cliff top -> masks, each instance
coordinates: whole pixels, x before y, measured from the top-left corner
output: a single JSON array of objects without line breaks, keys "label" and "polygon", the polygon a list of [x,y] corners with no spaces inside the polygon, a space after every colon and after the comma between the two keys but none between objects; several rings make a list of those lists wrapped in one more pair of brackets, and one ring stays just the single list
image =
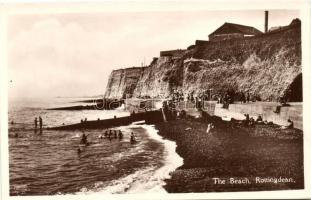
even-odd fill
[{"label": "cliff top", "polygon": [[113,70],[114,72],[119,71],[125,70],[138,69],[142,69],[148,67],[146,66],[138,67],[132,66],[134,67],[128,67],[116,69]]}]

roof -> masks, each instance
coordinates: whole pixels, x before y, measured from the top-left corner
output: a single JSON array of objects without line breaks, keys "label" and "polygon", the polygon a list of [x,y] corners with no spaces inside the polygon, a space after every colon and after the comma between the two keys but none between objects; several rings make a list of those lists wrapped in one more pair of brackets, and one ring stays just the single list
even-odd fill
[{"label": "roof", "polygon": [[290,24],[290,25],[301,24],[301,20],[298,18],[294,18],[296,19],[293,19],[291,23]]},{"label": "roof", "polygon": [[255,35],[262,34],[262,32],[255,28],[254,27],[237,24],[229,23],[225,22],[227,23],[225,23],[209,35],[209,36],[214,35],[223,34],[236,33],[240,33],[248,35]]}]

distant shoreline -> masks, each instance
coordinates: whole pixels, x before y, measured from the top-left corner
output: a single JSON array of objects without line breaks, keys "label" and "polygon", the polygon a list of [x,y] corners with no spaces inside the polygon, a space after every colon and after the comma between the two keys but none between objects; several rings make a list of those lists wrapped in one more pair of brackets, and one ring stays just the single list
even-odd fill
[{"label": "distant shoreline", "polygon": [[108,110],[115,109],[121,106],[123,102],[125,101],[116,99],[117,100],[107,99],[87,99],[89,100],[84,100],[74,101],[71,103],[92,103],[94,104],[86,105],[81,105],[62,107],[48,108],[48,110]]}]

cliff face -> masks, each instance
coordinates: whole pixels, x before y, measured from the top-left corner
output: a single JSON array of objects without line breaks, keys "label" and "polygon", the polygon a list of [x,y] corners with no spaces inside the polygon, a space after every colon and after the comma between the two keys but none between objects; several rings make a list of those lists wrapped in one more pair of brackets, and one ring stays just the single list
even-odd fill
[{"label": "cliff face", "polygon": [[105,96],[107,98],[125,98],[126,95],[131,95],[136,87],[137,83],[138,82],[140,78],[140,74],[144,71],[145,68],[141,67],[142,68],[136,67],[132,67],[134,68],[130,68],[115,70],[114,69],[110,75],[106,89]]},{"label": "cliff face", "polygon": [[171,57],[160,57],[157,61],[151,64],[141,75],[141,77],[134,91],[133,95],[136,97],[154,97],[161,98],[170,96],[174,89],[178,87],[182,84],[182,79],[178,79],[182,76],[182,63],[183,63],[181,59],[174,59]]},{"label": "cliff face", "polygon": [[164,98],[170,96],[175,88],[181,91],[186,95],[191,92],[198,93],[211,89],[213,90],[213,94],[219,93],[223,93],[229,89],[237,92],[241,91],[259,97],[263,100],[276,100],[283,95],[291,97],[294,89],[293,85],[297,87],[296,81],[297,77],[301,77],[301,41],[300,24],[296,24],[285,29],[255,37],[214,42],[205,42],[196,44],[190,49],[186,51],[179,57],[174,57],[164,56],[153,62],[146,68],[134,68],[112,71],[107,88],[106,97],[120,97],[125,93],[131,93],[135,97],[160,97]]}]

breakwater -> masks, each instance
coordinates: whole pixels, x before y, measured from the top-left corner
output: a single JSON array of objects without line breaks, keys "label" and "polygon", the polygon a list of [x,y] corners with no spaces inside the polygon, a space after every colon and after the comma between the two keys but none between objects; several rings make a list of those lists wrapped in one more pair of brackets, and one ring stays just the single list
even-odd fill
[{"label": "breakwater", "polygon": [[163,121],[162,111],[158,110],[153,110],[155,111],[151,111],[139,113],[134,113],[129,116],[116,118],[118,117],[108,119],[98,120],[87,121],[83,121],[79,123],[67,125],[60,126],[48,128],[50,130],[66,130],[87,129],[109,128],[113,127],[122,126],[128,125],[136,121],[143,121],[143,120],[148,124]]},{"label": "breakwater", "polygon": [[81,105],[73,106],[61,107],[49,108],[46,110],[112,110],[121,107],[123,103],[124,105],[124,100],[120,99],[108,99],[102,98],[104,99],[94,99],[79,101],[73,102],[76,103],[93,103],[90,105]]}]

